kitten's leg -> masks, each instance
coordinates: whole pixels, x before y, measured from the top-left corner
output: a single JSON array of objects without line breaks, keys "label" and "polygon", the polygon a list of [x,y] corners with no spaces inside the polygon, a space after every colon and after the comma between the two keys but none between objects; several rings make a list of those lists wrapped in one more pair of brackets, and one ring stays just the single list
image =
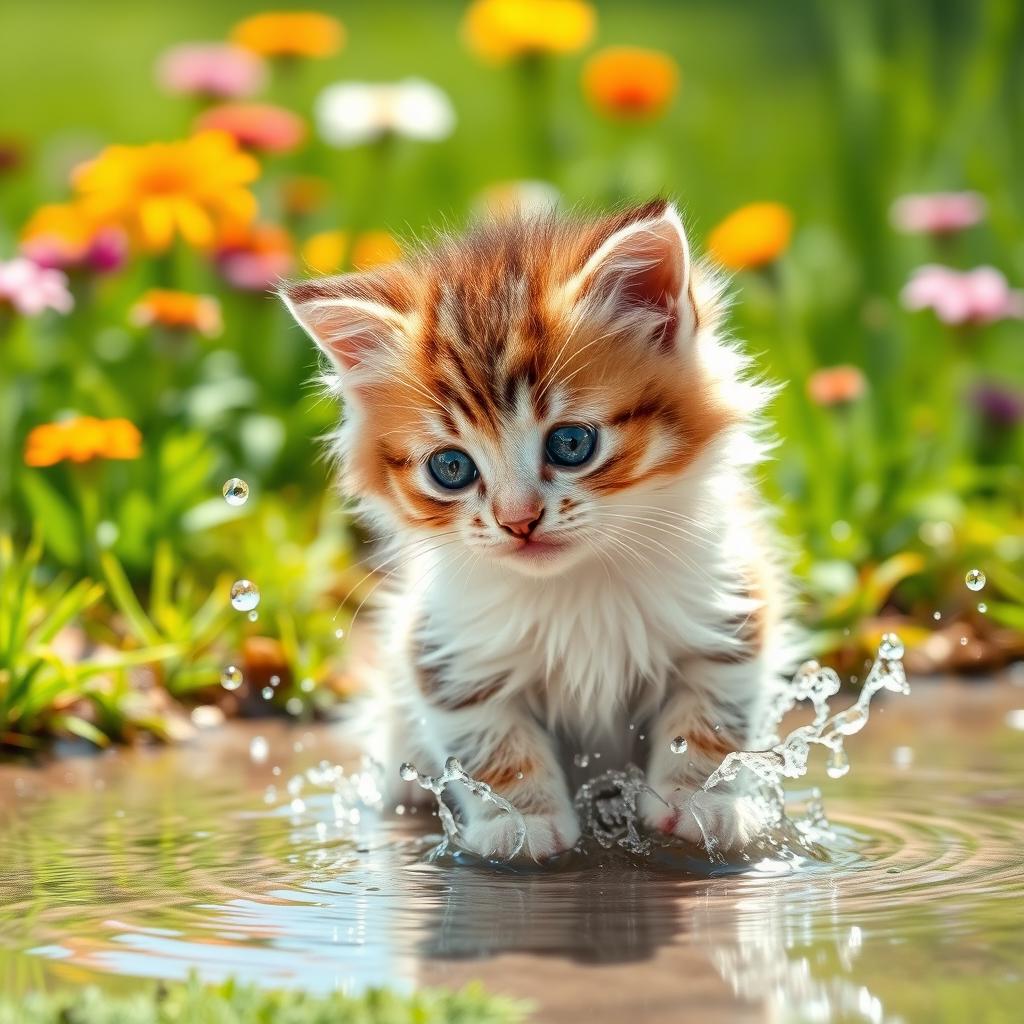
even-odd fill
[{"label": "kitten's leg", "polygon": [[[749,842],[763,826],[763,817],[750,791],[750,780],[742,777],[731,783],[723,782],[694,801],[702,822],[697,821],[690,799],[729,752],[750,748],[761,723],[771,672],[761,654],[739,663],[698,657],[684,665],[677,684],[649,731],[652,745],[647,774],[652,788],[664,798],[668,806],[647,794],[639,805],[647,826],[698,844],[704,841],[701,823],[709,836],[724,849],[740,849]],[[686,751],[676,754],[670,745],[676,736],[686,739]]]},{"label": "kitten's leg", "polygon": [[[526,710],[507,700],[484,700],[479,703],[447,710],[434,703],[427,708],[425,730],[440,765],[447,756],[456,755],[470,775],[489,785],[523,815],[527,835],[520,854],[540,861],[574,846],[581,833],[564,776],[557,760],[552,740]],[[507,859],[516,853],[518,820],[465,790],[457,784],[451,789],[462,811],[461,837],[465,846],[484,856]]]}]

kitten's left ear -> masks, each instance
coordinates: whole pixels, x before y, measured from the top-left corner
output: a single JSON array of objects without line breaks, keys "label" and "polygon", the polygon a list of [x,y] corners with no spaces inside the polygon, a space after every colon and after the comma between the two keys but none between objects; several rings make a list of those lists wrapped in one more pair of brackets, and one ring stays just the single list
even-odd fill
[{"label": "kitten's left ear", "polygon": [[622,329],[641,332],[668,352],[691,339],[696,319],[690,288],[691,265],[689,247],[679,214],[670,202],[658,200],[608,219],[600,225],[595,238],[590,241],[591,252],[581,270],[567,282],[565,295],[570,304],[590,306],[589,314],[604,318]]}]

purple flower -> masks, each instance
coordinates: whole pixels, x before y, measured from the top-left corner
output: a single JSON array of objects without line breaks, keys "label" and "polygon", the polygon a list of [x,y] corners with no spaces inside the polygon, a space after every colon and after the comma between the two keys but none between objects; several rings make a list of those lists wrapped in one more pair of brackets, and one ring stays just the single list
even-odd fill
[{"label": "purple flower", "polygon": [[0,305],[7,304],[20,314],[27,316],[36,316],[48,309],[53,309],[63,314],[70,312],[74,304],[73,297],[68,289],[66,275],[60,270],[42,267],[27,258],[17,257],[5,262],[0,262]]},{"label": "purple flower", "polygon": [[1004,275],[994,267],[984,266],[965,272],[938,265],[930,264],[917,268],[901,293],[901,301],[906,308],[913,311],[931,308],[943,323],[954,325],[984,324],[1007,318],[1024,318],[1024,293],[1010,288]]},{"label": "purple flower", "polygon": [[973,226],[982,220],[987,210],[985,198],[976,192],[960,192],[944,192],[925,194],[908,194],[896,200],[890,210],[890,220],[896,229],[906,233],[916,234],[947,235]]},{"label": "purple flower", "polygon": [[996,382],[989,381],[977,385],[972,394],[973,403],[981,415],[994,426],[1005,427],[1012,427],[1024,420],[1024,392]]},{"label": "purple flower", "polygon": [[195,43],[176,46],[165,52],[159,60],[156,71],[158,82],[168,93],[194,95],[212,99],[237,99],[252,96],[262,88],[266,79],[266,66],[260,57],[240,47],[218,43]]}]

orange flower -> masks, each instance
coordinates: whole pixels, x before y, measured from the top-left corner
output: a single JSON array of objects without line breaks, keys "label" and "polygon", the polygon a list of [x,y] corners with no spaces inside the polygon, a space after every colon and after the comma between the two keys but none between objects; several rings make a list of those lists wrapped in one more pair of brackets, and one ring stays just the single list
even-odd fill
[{"label": "orange flower", "polygon": [[36,209],[22,230],[20,249],[31,259],[43,266],[65,268],[86,266],[98,271],[115,270],[123,261],[127,242],[120,228],[104,227],[88,214],[81,203],[72,202],[44,205]]},{"label": "orange flower", "polygon": [[792,232],[792,215],[788,208],[776,202],[757,202],[738,208],[713,229],[708,239],[708,249],[713,258],[723,266],[735,270],[760,267],[773,261],[787,248]]},{"label": "orange flower", "polygon": [[241,290],[262,291],[275,285],[281,277],[291,272],[293,261],[293,241],[288,231],[280,226],[269,224],[253,224],[244,228],[227,232],[218,242],[214,258],[219,271],[230,284]]},{"label": "orange flower", "polygon": [[305,140],[306,127],[301,117],[289,110],[271,104],[249,103],[227,103],[207,109],[195,121],[197,130],[209,130],[222,131],[233,137],[240,146],[248,149],[270,153],[284,153],[295,149]]},{"label": "orange flower", "polygon": [[316,12],[289,11],[261,13],[251,16],[238,23],[231,32],[231,41],[263,57],[280,58],[320,58],[332,56],[342,48],[345,40],[345,30],[341,22],[331,16]]},{"label": "orange flower", "polygon": [[216,337],[223,328],[220,303],[215,297],[173,290],[151,289],[132,307],[131,320],[140,327],[157,325],[175,330],[194,331],[207,337]]},{"label": "orange flower", "polygon": [[496,62],[542,54],[563,54],[575,52],[587,45],[594,33],[596,18],[593,6],[581,0],[474,0],[467,11],[462,26],[463,37],[468,47],[483,60]]},{"label": "orange flower", "polygon": [[[350,238],[345,231],[325,231],[311,236],[302,247],[302,259],[311,271],[318,274],[328,274],[340,271],[349,253]],[[392,236],[382,231],[371,231],[358,236],[351,252],[351,263],[354,269],[362,271],[397,260],[401,255],[401,248]]]},{"label": "orange flower", "polygon": [[330,184],[325,179],[310,175],[297,175],[285,179],[281,184],[281,203],[287,213],[294,216],[305,216],[319,209],[325,203],[330,191]]},{"label": "orange flower", "polygon": [[849,404],[862,397],[867,389],[867,382],[861,370],[853,365],[840,365],[833,367],[820,369],[811,374],[807,381],[807,392],[812,401],[821,406],[835,406]]},{"label": "orange flower", "polygon": [[210,246],[225,226],[248,223],[256,214],[256,199],[247,186],[259,175],[259,166],[254,157],[241,151],[233,138],[222,132],[204,132],[182,141],[134,146],[110,146],[74,172],[74,184],[86,213],[101,223],[122,225],[147,251],[165,251],[179,234],[187,243],[204,248]]},{"label": "orange flower", "polygon": [[670,56],[655,50],[622,46],[603,49],[590,58],[584,68],[582,80],[584,92],[591,104],[600,112],[612,117],[629,120],[651,118],[663,112],[676,92],[679,78],[678,67]]},{"label": "orange flower", "polygon": [[24,455],[26,466],[45,467],[64,461],[83,463],[100,458],[111,460],[129,460],[138,458],[141,453],[141,436],[136,426],[126,419],[99,419],[92,417],[78,417],[68,420],[36,426],[28,435]]}]

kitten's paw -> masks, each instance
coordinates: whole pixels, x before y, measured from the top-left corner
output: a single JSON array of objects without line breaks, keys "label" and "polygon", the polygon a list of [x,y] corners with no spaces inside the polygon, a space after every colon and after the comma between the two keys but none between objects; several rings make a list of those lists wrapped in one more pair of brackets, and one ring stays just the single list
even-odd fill
[{"label": "kitten's paw", "polygon": [[695,791],[685,788],[677,788],[664,794],[667,804],[648,794],[641,798],[640,809],[645,824],[650,828],[697,845],[706,846],[708,842],[723,851],[738,851],[750,844],[764,828],[765,820],[757,800],[749,795],[700,792],[691,803]]},{"label": "kitten's paw", "polygon": [[569,811],[555,814],[528,814],[521,816],[526,828],[525,838],[519,848],[519,820],[515,815],[504,814],[471,822],[460,830],[463,845],[487,859],[510,860],[514,858],[530,858],[540,862],[573,847],[580,837],[580,828],[575,815]]}]

